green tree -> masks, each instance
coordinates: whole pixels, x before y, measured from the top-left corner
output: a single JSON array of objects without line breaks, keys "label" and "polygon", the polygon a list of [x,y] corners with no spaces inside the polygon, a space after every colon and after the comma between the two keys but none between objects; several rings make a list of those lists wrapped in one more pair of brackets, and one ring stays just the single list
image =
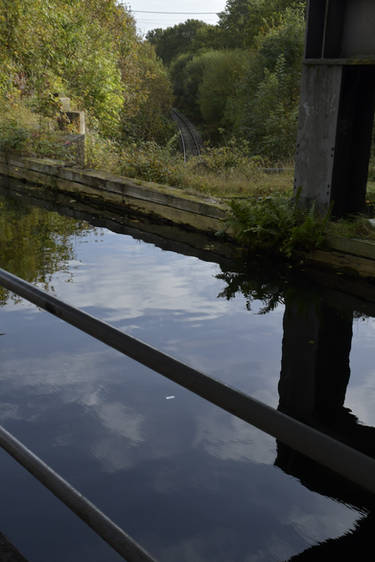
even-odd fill
[{"label": "green tree", "polygon": [[157,57],[153,46],[146,42],[141,45],[139,63],[142,70],[142,78],[140,82],[140,87],[144,95],[144,101],[141,103],[137,112],[134,116],[123,120],[123,135],[124,141],[155,141],[160,144],[165,144],[174,133],[174,128],[170,116],[173,99],[172,85],[166,70],[161,61]]},{"label": "green tree", "polygon": [[[37,112],[52,116],[58,109],[54,92],[65,93],[78,108],[87,111],[91,128],[108,137],[120,138],[124,120],[131,119],[144,108],[147,99],[152,100],[151,86],[157,88],[157,99],[163,94],[161,69],[152,73],[159,75],[159,80],[144,80],[150,66],[156,68],[155,56],[151,49],[146,49],[137,35],[134,20],[123,4],[116,0],[0,0],[0,96],[10,98],[20,96]],[[169,98],[168,88],[164,87],[167,102]]]},{"label": "green tree", "polygon": [[[172,62],[169,68],[169,75],[173,85],[173,91],[175,99],[175,103],[182,111],[190,113],[190,105],[191,99],[185,95],[185,81],[187,74],[187,66],[194,57],[193,53],[183,53],[175,58]],[[193,103],[197,103],[195,99]]]},{"label": "green tree", "polygon": [[225,46],[229,48],[244,48],[253,47],[258,34],[264,34],[272,27],[277,26],[281,19],[283,14],[287,8],[299,8],[306,3],[300,0],[227,0],[225,10],[219,15],[219,27],[222,33],[222,40]]},{"label": "green tree", "polygon": [[275,161],[293,157],[295,148],[301,71],[303,51],[305,23],[303,9],[287,9],[279,23],[266,31],[264,35],[258,37],[256,49],[250,54],[245,71],[234,96],[228,103],[227,118],[232,121],[235,134],[246,138],[252,151],[269,157]]},{"label": "green tree", "polygon": [[163,30],[159,28],[151,31],[146,35],[146,39],[155,46],[157,55],[161,58],[164,64],[168,65],[181,54],[186,53],[195,53],[204,48],[214,48],[219,40],[217,34],[217,27],[196,19],[189,19],[185,22]]},{"label": "green tree", "polygon": [[203,67],[202,79],[199,85],[199,90],[198,99],[201,115],[206,126],[206,130],[212,140],[218,139],[218,130],[220,129],[232,131],[232,125],[230,117],[231,113],[228,110],[228,104],[235,94],[237,86],[240,82],[247,60],[247,54],[245,50],[236,50],[212,51],[201,55],[201,63]]}]

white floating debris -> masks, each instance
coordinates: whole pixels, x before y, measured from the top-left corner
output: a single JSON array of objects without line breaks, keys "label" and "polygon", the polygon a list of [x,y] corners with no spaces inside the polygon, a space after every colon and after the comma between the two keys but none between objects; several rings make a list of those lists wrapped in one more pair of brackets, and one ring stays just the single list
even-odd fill
[{"label": "white floating debris", "polygon": [[175,396],[171,395],[173,396],[168,396],[167,395],[166,400],[170,400],[175,399]]}]

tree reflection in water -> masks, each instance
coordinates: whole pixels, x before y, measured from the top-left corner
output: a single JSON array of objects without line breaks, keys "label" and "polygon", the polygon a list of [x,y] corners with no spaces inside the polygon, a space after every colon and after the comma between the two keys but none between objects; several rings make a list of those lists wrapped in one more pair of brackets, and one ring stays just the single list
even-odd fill
[{"label": "tree reflection in water", "polygon": [[[59,271],[68,271],[68,262],[74,258],[74,252],[73,247],[75,238],[84,236],[94,229],[88,223],[71,219],[26,203],[19,195],[14,197],[0,198],[0,267],[16,275],[29,282],[39,284],[46,290],[53,290],[51,283],[53,274]],[[17,302],[21,299],[0,286],[0,305],[5,305],[9,299]]]},{"label": "tree reflection in water", "polygon": [[252,268],[251,273],[244,271],[235,272],[229,271],[225,271],[215,276],[226,283],[226,287],[219,293],[218,298],[226,298],[228,301],[235,297],[237,293],[241,293],[245,297],[247,310],[251,310],[252,301],[261,301],[264,305],[260,311],[260,314],[266,314],[274,310],[279,304],[283,304],[284,300],[284,295],[288,287],[288,277],[286,272],[281,269],[276,276],[274,271],[268,269],[262,270],[258,267]]}]

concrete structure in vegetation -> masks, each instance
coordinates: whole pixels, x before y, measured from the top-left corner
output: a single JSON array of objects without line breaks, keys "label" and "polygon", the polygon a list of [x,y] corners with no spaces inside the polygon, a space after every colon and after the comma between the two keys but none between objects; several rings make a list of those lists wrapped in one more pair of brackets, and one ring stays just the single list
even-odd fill
[{"label": "concrete structure in vegetation", "polygon": [[60,96],[58,99],[61,107],[59,121],[60,130],[68,132],[64,140],[66,145],[72,145],[75,147],[76,159],[77,164],[83,167],[85,164],[85,147],[86,125],[85,112],[71,109],[71,103],[70,98]]},{"label": "concrete structure in vegetation", "polygon": [[301,189],[301,203],[307,207],[314,203],[321,212],[327,211],[331,206],[335,217],[364,210],[375,103],[375,2],[371,0],[309,0],[305,54],[303,72],[296,160],[295,189]]}]

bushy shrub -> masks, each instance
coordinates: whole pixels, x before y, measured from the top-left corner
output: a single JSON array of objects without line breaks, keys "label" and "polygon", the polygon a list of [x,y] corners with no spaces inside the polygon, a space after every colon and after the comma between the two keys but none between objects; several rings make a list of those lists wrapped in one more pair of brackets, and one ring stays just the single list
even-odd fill
[{"label": "bushy shrub", "polygon": [[108,139],[104,138],[97,133],[91,131],[86,136],[86,142],[85,146],[86,150],[86,167],[92,169],[99,169],[108,171],[117,174],[121,174],[121,158],[119,146],[117,143]]},{"label": "bushy shrub", "polygon": [[124,146],[112,141],[105,140],[98,135],[90,133],[87,137],[86,146],[87,167],[106,170],[113,173],[171,186],[182,188],[192,193],[202,193],[208,196],[222,196],[227,198],[233,194],[250,195],[264,195],[274,191],[291,193],[292,185],[292,178],[290,174],[281,175],[267,175],[261,168],[268,164],[264,159],[257,157],[249,157],[246,153],[247,147],[246,143],[238,143],[234,138],[225,146],[217,148],[206,148],[200,156],[192,157],[185,163],[180,153],[176,152],[176,140],[178,136],[174,135],[166,146],[162,147],[153,142],[135,143],[130,143]]},{"label": "bushy shrub", "polygon": [[248,143],[245,141],[238,141],[233,137],[227,144],[219,147],[206,147],[199,158],[199,166],[209,172],[213,172],[218,175],[222,175],[228,178],[232,175],[242,175],[244,178],[253,180],[258,177],[262,166],[265,166],[266,160],[256,156],[251,157],[248,153],[249,151]]},{"label": "bushy shrub", "polygon": [[0,151],[7,153],[16,151],[21,153],[25,148],[30,136],[30,132],[24,127],[19,125],[16,120],[7,118],[0,122]]},{"label": "bushy shrub", "polygon": [[40,115],[32,111],[33,104],[33,100],[27,99],[16,99],[11,102],[3,101],[0,113],[0,151],[7,153],[12,152],[20,153],[31,156],[41,156],[64,160],[70,162],[76,160],[76,147],[66,141],[66,132],[63,132],[58,129],[57,116],[53,118]]},{"label": "bushy shrub", "polygon": [[126,147],[121,154],[121,173],[126,176],[139,178],[144,180],[177,187],[181,187],[183,183],[183,160],[181,156],[173,155],[167,148],[161,147],[153,142],[147,142],[140,145],[133,144]]}]

